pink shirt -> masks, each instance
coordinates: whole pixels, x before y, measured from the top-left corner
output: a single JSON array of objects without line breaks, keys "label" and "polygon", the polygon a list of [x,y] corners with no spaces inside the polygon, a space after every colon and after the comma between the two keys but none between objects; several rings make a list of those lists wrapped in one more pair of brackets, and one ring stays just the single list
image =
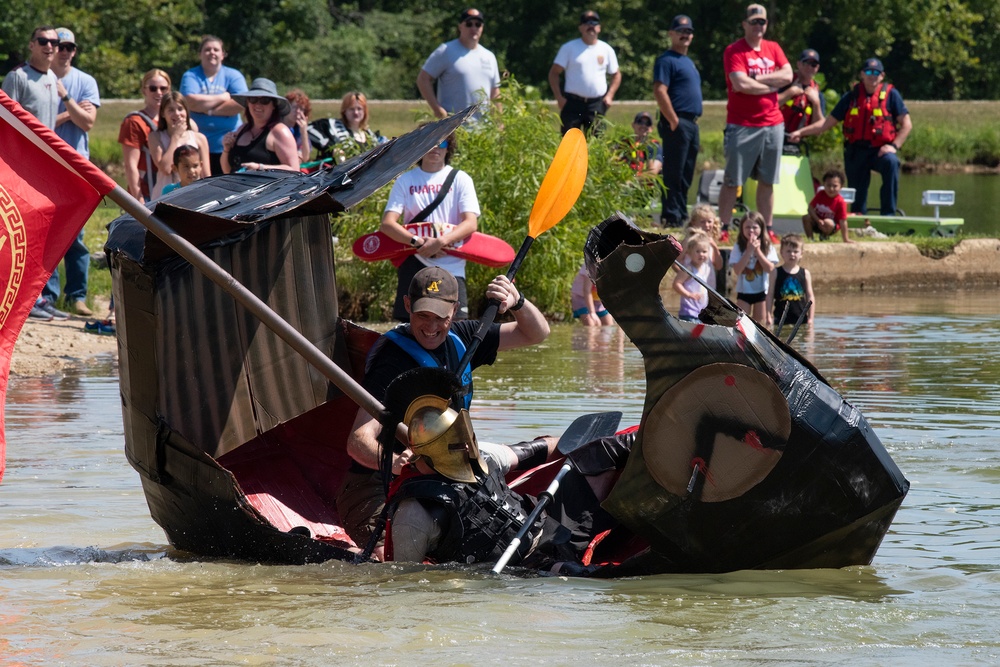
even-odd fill
[{"label": "pink shirt", "polygon": [[724,66],[728,96],[727,113],[727,123],[752,127],[761,127],[777,125],[783,123],[783,118],[778,101],[778,92],[761,95],[750,95],[733,90],[730,73],[735,72],[742,72],[750,76],[772,73],[786,65],[788,61],[780,46],[775,42],[763,39],[759,50],[754,50],[744,38],[729,45],[724,52]]}]

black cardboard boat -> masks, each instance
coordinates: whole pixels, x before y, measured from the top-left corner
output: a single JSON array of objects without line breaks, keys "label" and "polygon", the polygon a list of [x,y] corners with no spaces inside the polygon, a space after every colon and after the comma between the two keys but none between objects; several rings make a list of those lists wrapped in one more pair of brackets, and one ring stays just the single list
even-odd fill
[{"label": "black cardboard boat", "polygon": [[[637,446],[605,506],[623,524],[594,554],[599,576],[764,568],[837,567],[870,562],[909,486],[859,412],[842,399],[805,360],[744,317],[724,298],[712,297],[713,324],[687,325],[667,315],[658,297],[658,284],[680,250],[672,238],[642,233],[619,215],[596,227],[586,245],[587,262],[605,303],[643,354],[646,363],[647,395]],[[114,221],[106,248],[113,277],[127,459],[139,474],[150,511],[175,548],[200,556],[286,564],[353,559],[358,549],[341,527],[333,497],[348,462],[343,446],[358,405],[239,303],[129,216]],[[354,380],[360,380],[365,357],[377,334],[339,318],[329,217],[359,202],[403,171],[455,129],[462,116],[419,129],[331,171],[308,175],[265,172],[208,179],[175,191],[155,204],[154,212],[284,318]],[[544,486],[557,465],[532,477],[533,485]]]}]

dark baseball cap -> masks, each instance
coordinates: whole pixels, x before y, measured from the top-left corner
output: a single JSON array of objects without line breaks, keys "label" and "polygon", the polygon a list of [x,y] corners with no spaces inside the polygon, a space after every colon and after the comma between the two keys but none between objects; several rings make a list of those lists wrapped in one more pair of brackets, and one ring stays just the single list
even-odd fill
[{"label": "dark baseball cap", "polygon": [[588,10],[581,14],[580,20],[580,24],[586,24],[591,23],[600,24],[600,18],[597,12],[592,10]]},{"label": "dark baseball cap", "polygon": [[818,52],[813,49],[806,49],[801,53],[799,61],[815,60],[816,62],[820,62],[820,58]]},{"label": "dark baseball cap", "polygon": [[872,70],[876,70],[880,73],[884,73],[884,68],[881,60],[875,57],[873,57],[866,60],[862,67],[862,71],[871,69]]},{"label": "dark baseball cap", "polygon": [[408,294],[410,298],[410,309],[412,313],[423,312],[430,312],[442,318],[451,317],[454,313],[454,307],[458,303],[459,295],[458,284],[456,278],[446,270],[439,267],[426,267],[415,274],[409,286]]},{"label": "dark baseball cap", "polygon": [[483,13],[479,10],[475,8],[470,8],[463,11],[460,17],[460,23],[468,19],[477,19],[482,20],[485,24],[485,18]]},{"label": "dark baseball cap", "polygon": [[652,117],[650,113],[645,111],[641,111],[634,116],[633,124],[644,124],[650,126],[653,124]]},{"label": "dark baseball cap", "polygon": [[670,26],[669,30],[674,31],[678,31],[688,29],[693,31],[693,23],[690,17],[682,14],[674,17]]}]

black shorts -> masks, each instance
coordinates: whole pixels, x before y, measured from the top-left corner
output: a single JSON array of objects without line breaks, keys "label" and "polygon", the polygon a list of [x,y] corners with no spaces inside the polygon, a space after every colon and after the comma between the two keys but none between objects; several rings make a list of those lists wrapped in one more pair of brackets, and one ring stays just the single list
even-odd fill
[{"label": "black shorts", "polygon": [[745,293],[739,292],[737,295],[737,299],[745,302],[751,305],[758,303],[764,302],[766,298],[766,292],[752,293]]}]

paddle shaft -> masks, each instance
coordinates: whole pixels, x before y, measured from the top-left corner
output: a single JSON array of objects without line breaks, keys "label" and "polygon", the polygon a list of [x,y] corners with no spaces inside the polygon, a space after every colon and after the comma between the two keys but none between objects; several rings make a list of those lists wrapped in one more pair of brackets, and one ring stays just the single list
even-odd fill
[{"label": "paddle shaft", "polygon": [[[486,310],[480,319],[479,327],[476,332],[458,366],[459,374],[469,364],[477,349],[484,339],[490,327],[494,323],[499,311],[500,302],[495,299],[491,299]],[[507,271],[506,277],[512,282],[527,253],[534,241],[533,236],[527,236]]]},{"label": "paddle shaft", "polygon": [[559,487],[561,481],[572,468],[572,465],[568,459],[558,472],[546,490],[539,495],[537,504],[527,518],[515,537],[492,569],[492,573],[499,574],[504,568],[516,552],[526,534],[545,508],[552,500]]}]

